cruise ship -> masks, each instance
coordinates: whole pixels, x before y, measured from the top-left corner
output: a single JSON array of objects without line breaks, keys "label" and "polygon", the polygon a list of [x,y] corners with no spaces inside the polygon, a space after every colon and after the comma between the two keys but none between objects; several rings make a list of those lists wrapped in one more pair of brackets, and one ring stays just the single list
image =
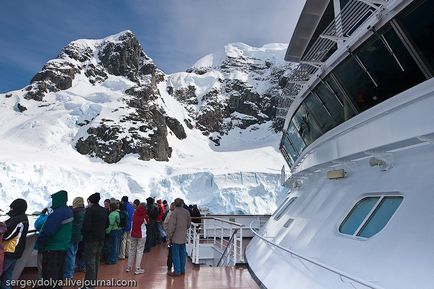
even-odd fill
[{"label": "cruise ship", "polygon": [[[287,197],[273,215],[211,215],[201,218],[201,223],[192,223],[188,233],[187,247],[188,259],[186,274],[173,278],[166,275],[167,244],[158,245],[141,261],[146,274],[134,275],[125,271],[126,260],[121,260],[115,265],[100,265],[99,281],[123,282],[109,284],[121,288],[145,288],[334,289],[434,289],[434,78],[434,0],[307,0],[286,52],[285,60],[300,63],[295,71],[288,71],[285,93],[279,102],[278,115],[285,120],[280,149],[291,171],[288,179],[282,173],[282,181],[289,190]],[[12,280],[21,281],[16,287],[35,284],[39,281],[36,268],[35,232],[30,230],[23,256],[16,264]],[[80,271],[64,288],[77,288],[85,275]]]},{"label": "cruise ship", "polygon": [[292,173],[285,183],[290,190],[286,199],[248,245],[245,255],[251,273],[262,288],[309,289],[343,289],[366,288],[385,289],[434,288],[434,168],[434,40],[434,0],[307,0],[301,14],[286,53],[285,60],[299,63],[297,70],[288,77],[286,93],[280,104],[279,114],[286,119],[280,148]]}]

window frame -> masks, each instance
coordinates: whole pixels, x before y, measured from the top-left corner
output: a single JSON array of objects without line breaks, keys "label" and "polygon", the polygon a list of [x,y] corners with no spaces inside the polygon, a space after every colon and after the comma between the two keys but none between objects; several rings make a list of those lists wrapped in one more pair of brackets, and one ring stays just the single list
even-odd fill
[{"label": "window frame", "polygon": [[[396,214],[400,208],[405,198],[403,194],[398,192],[391,192],[379,193],[375,193],[365,194],[352,203],[352,206],[346,212],[337,224],[336,231],[338,235],[355,240],[366,241],[374,237],[383,231],[389,224]],[[358,236],[359,232],[366,226],[377,208],[381,203],[384,198],[388,198],[391,197],[398,197],[402,199],[401,202],[384,226],[384,227],[375,234],[369,237]],[[379,198],[360,224],[352,235],[341,232],[340,228],[350,215],[349,215],[358,203],[367,198],[371,198],[372,197],[377,197]]]},{"label": "window frame", "polygon": [[281,207],[278,208],[275,213],[273,217],[273,218],[275,221],[279,221],[282,217],[284,215],[285,211],[287,211],[298,197],[297,196],[293,196],[289,197],[288,195],[288,197],[284,202]]}]

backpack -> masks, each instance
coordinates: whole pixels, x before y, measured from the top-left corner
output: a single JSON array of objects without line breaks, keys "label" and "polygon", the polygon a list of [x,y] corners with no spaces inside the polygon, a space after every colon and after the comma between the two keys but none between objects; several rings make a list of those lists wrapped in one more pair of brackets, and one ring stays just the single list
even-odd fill
[{"label": "backpack", "polygon": [[123,210],[119,212],[120,217],[120,221],[119,226],[120,228],[124,228],[127,227],[129,217],[127,212]]}]

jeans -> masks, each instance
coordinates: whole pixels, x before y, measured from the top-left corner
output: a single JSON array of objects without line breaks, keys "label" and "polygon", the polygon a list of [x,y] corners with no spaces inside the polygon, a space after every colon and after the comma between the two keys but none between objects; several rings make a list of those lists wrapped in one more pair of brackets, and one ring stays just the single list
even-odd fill
[{"label": "jeans", "polygon": [[76,242],[71,242],[67,250],[64,268],[64,278],[66,279],[70,279],[72,278],[74,273],[76,256],[78,248],[78,243]]},{"label": "jeans", "polygon": [[153,227],[152,224],[146,224],[146,236],[145,251],[149,252],[151,250],[152,244],[152,231]]},{"label": "jeans", "polygon": [[97,279],[98,271],[99,269],[100,257],[102,250],[104,242],[105,241],[101,241],[97,242],[85,242],[84,245],[84,253],[86,260],[86,269],[85,280],[89,282],[95,282]]},{"label": "jeans", "polygon": [[84,251],[84,241],[80,241],[78,245],[78,249],[76,257],[76,263],[78,271],[83,272],[85,272],[86,268],[85,256]]},{"label": "jeans", "polygon": [[[64,272],[64,267],[66,255],[66,251],[58,250],[51,250],[47,251],[42,251],[42,278],[45,280],[50,280],[50,279],[59,281],[63,280]],[[63,288],[59,286],[53,287],[45,287],[42,288]]]},{"label": "jeans", "polygon": [[106,256],[105,257],[105,263],[108,264],[116,264],[118,260],[118,258],[120,247],[120,238],[121,230],[117,229],[119,230],[112,230],[108,235]]},{"label": "jeans", "polygon": [[11,289],[12,287],[9,283],[8,281],[11,281],[12,275],[17,259],[5,257],[4,259],[3,268],[3,273],[0,280],[0,288],[3,289]]},{"label": "jeans", "polygon": [[168,254],[166,264],[167,264],[168,272],[171,272],[173,263],[172,260],[172,251],[171,246],[173,245],[169,245],[168,248]]},{"label": "jeans", "polygon": [[178,275],[185,273],[186,257],[187,253],[186,252],[186,244],[180,244],[172,243],[171,249],[172,253],[172,260],[174,268],[174,273]]},{"label": "jeans", "polygon": [[156,222],[157,239],[157,242],[160,243],[166,240],[166,234],[163,228],[162,223],[163,222]]}]

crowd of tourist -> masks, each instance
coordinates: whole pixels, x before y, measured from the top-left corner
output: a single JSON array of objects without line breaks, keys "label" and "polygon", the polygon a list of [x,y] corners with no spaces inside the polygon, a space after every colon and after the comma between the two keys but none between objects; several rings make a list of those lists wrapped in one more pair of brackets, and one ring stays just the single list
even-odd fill
[{"label": "crowd of tourist", "polygon": [[[170,204],[165,200],[156,200],[152,197],[148,197],[144,203],[137,199],[130,203],[128,196],[124,196],[121,200],[112,199],[105,199],[103,206],[99,206],[100,198],[99,192],[88,196],[86,208],[83,197],[77,197],[72,201],[72,206],[68,206],[68,192],[61,190],[51,195],[51,201],[36,219],[34,226],[38,233],[35,248],[38,252],[38,278],[45,280],[64,280],[73,278],[74,272],[85,271],[84,279],[91,289],[97,280],[100,261],[109,265],[114,264],[123,259],[128,259],[125,271],[140,274],[145,273],[142,264],[147,261],[143,254],[151,251],[152,247],[159,244],[167,243],[168,251],[167,266],[169,276],[174,277],[185,274],[187,231],[191,223],[191,217],[200,217],[200,213],[196,205],[188,207],[181,198],[177,198]],[[9,219],[0,223],[0,289],[11,289],[9,285],[16,262],[21,258],[25,247],[29,223],[26,213],[28,203],[23,199],[16,199],[10,204]]]}]

